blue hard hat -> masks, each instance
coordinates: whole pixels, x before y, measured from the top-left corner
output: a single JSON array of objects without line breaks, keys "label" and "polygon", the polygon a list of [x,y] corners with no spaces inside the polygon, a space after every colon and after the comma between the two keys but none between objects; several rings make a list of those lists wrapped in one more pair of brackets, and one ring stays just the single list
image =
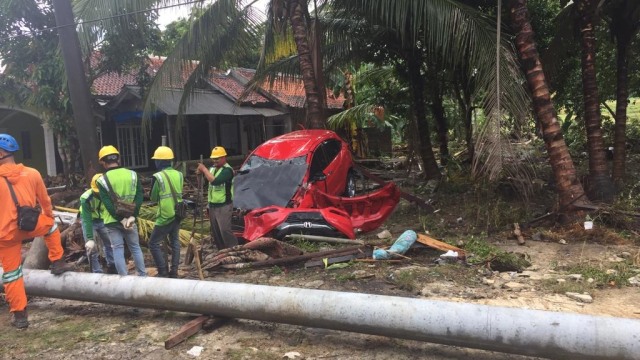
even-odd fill
[{"label": "blue hard hat", "polygon": [[14,137],[8,134],[0,134],[0,149],[2,149],[9,152],[15,152],[19,150],[19,146],[17,142]]}]

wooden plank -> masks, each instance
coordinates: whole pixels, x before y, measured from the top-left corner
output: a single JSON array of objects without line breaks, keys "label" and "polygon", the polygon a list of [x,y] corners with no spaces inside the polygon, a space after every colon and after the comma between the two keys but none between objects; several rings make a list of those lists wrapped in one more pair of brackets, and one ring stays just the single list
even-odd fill
[{"label": "wooden plank", "polygon": [[173,335],[165,341],[165,349],[168,350],[174,347],[178,344],[184,341],[201,330],[205,322],[209,319],[209,315],[202,315],[192,320],[180,328],[177,333]]},{"label": "wooden plank", "polygon": [[457,247],[435,239],[423,234],[418,234],[417,233],[418,237],[416,241],[424,245],[444,251],[452,250],[458,252],[458,257],[463,260],[466,256],[464,250]]}]

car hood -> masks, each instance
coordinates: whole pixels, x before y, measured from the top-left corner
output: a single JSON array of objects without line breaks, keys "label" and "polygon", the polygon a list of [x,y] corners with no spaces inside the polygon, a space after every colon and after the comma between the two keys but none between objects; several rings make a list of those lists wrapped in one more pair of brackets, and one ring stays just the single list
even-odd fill
[{"label": "car hood", "polygon": [[279,166],[262,166],[245,172],[241,172],[236,175],[234,179],[234,207],[246,210],[255,209],[273,205],[282,207],[286,207],[301,185],[308,168],[306,164],[294,165],[296,164],[286,164]]}]

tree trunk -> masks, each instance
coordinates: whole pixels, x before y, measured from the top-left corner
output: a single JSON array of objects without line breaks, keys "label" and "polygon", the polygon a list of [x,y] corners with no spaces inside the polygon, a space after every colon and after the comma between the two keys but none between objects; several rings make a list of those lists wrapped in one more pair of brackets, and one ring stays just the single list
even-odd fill
[{"label": "tree trunk", "polygon": [[563,137],[562,133],[551,98],[534,39],[534,35],[529,18],[527,6],[527,0],[511,0],[510,7],[510,15],[514,29],[517,33],[515,41],[521,63],[526,76],[528,85],[532,95],[534,112],[540,123],[546,148],[548,152],[558,192],[560,211],[572,211],[577,206],[588,203],[582,186],[577,177],[574,165]]},{"label": "tree trunk", "polygon": [[455,92],[459,107],[462,113],[465,132],[465,138],[469,161],[473,163],[475,149],[473,141],[473,110],[472,99],[469,82],[466,75],[456,77],[458,82],[455,86]]},{"label": "tree trunk", "polygon": [[587,141],[589,157],[589,184],[586,189],[590,199],[611,202],[615,194],[615,190],[608,171],[601,121],[600,105],[597,85],[596,74],[595,21],[595,10],[598,2],[594,0],[580,0],[575,3],[579,13],[579,18],[581,38],[581,63],[583,90],[584,112],[585,125],[587,134]]},{"label": "tree trunk", "polygon": [[621,188],[624,182],[625,173],[626,149],[626,131],[629,78],[628,70],[629,47],[632,37],[632,32],[628,32],[624,30],[615,35],[617,40],[617,65],[616,74],[617,78],[616,101],[615,123],[614,136],[614,146],[613,163],[612,178],[617,187]]},{"label": "tree trunk", "polygon": [[405,57],[408,67],[409,79],[413,101],[412,108],[413,116],[418,132],[418,144],[420,156],[422,160],[424,173],[426,179],[439,179],[441,175],[432,149],[431,138],[428,121],[426,117],[424,86],[423,78],[420,72],[421,62],[417,59],[417,55],[409,53],[405,53]]},{"label": "tree trunk", "polygon": [[70,0],[53,0],[53,4],[60,45],[68,81],[67,80],[72,105],[75,128],[78,138],[85,177],[90,179],[96,171],[95,167],[98,150],[96,138],[96,126],[92,108],[92,100],[82,61],[81,49],[75,27],[70,25],[74,24],[74,20]]},{"label": "tree trunk", "polygon": [[446,166],[449,158],[448,139],[448,132],[449,128],[443,103],[442,88],[442,84],[436,73],[440,70],[437,65],[429,68],[429,77],[428,75],[431,100],[432,100],[431,109],[435,122],[440,152],[440,162],[442,166]]},{"label": "tree trunk", "polygon": [[326,128],[326,119],[323,114],[322,101],[313,66],[313,62],[307,29],[308,10],[306,1],[300,0],[288,0],[289,11],[288,12],[293,34],[297,49],[302,78],[306,95],[307,117],[307,124],[308,128]]}]

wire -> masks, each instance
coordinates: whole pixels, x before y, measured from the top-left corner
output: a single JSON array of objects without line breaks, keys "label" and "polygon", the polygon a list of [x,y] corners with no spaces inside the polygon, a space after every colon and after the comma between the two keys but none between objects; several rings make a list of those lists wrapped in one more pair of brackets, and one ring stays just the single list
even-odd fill
[{"label": "wire", "polygon": [[26,34],[13,35],[2,38],[0,40],[7,40],[19,37],[29,36],[33,36],[37,35],[46,31],[55,30],[72,26],[75,27],[79,25],[83,25],[110,19],[143,13],[175,7],[205,2],[207,0],[194,0],[186,2],[177,4],[169,5],[147,9],[129,12],[106,17],[84,21],[67,24],[33,31]]}]

